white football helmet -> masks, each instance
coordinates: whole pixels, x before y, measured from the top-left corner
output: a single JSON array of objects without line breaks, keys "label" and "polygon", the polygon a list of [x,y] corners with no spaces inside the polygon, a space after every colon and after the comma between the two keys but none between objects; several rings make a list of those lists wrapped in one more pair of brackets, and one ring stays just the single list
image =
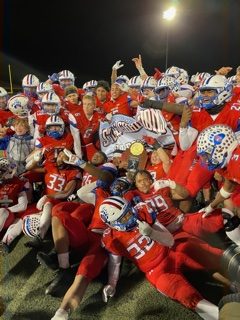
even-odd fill
[{"label": "white football helmet", "polygon": [[133,229],[137,224],[137,217],[131,205],[127,200],[122,198],[118,196],[111,196],[113,197],[106,198],[102,203],[99,209],[101,219],[108,225],[113,228],[119,231],[129,231]]},{"label": "white football helmet", "polygon": [[5,109],[7,105],[8,95],[7,91],[2,87],[0,87],[0,109]]},{"label": "white football helmet", "polygon": [[125,75],[121,75],[116,78],[116,82],[120,82],[119,83],[123,82],[127,84],[128,84],[129,81],[129,77]]},{"label": "white football helmet", "polygon": [[237,80],[236,75],[234,75],[232,76],[228,78],[227,77],[227,82],[233,85],[234,87],[237,83]]},{"label": "white football helmet", "polygon": [[60,110],[61,102],[59,96],[54,92],[49,92],[44,95],[42,99],[42,109],[45,113],[50,114],[58,114]]},{"label": "white football helmet", "polygon": [[96,87],[98,83],[96,80],[93,80],[89,81],[83,84],[83,90],[85,90],[87,92],[92,92]]},{"label": "white football helmet", "polygon": [[7,91],[2,87],[0,87],[0,97],[4,97],[8,95]]},{"label": "white football helmet", "polygon": [[36,88],[39,84],[39,80],[35,75],[31,74],[27,74],[23,79],[22,81],[22,85],[23,89],[25,87],[34,87]]},{"label": "white football helmet", "polygon": [[16,95],[11,97],[8,101],[8,109],[15,115],[21,118],[24,118],[28,116],[28,110],[29,98],[22,94],[18,94]]},{"label": "white football helmet", "polygon": [[[46,134],[51,137],[55,139],[58,139],[62,137],[64,133],[65,126],[64,122],[61,117],[55,115],[51,115],[47,120],[45,126],[46,130]],[[59,126],[59,130],[52,130],[51,126]]]},{"label": "white football helmet", "polygon": [[164,74],[165,76],[169,76],[173,77],[177,79],[180,75],[180,68],[179,68],[175,66],[172,66],[170,67],[166,70]]},{"label": "white football helmet", "polygon": [[146,95],[146,90],[149,91],[147,90],[154,92],[154,90],[157,84],[157,81],[153,78],[155,77],[150,76],[146,78],[143,82],[140,88],[140,90],[142,94],[142,95],[147,97],[148,95],[147,93]]},{"label": "white football helmet", "polygon": [[59,82],[61,87],[64,88],[71,85],[74,85],[75,79],[74,74],[68,70],[63,70],[59,72]]},{"label": "white football helmet", "polygon": [[162,77],[164,78],[159,79],[155,88],[155,93],[159,95],[160,100],[166,100],[170,92],[170,91],[175,92],[177,92],[179,89],[179,85],[177,81],[174,77],[166,76]]},{"label": "white football helmet", "polygon": [[28,215],[23,218],[23,222],[22,229],[24,234],[32,238],[33,238],[39,235],[40,225],[40,219],[41,215],[39,214],[30,214],[32,215]]},{"label": "white football helmet", "polygon": [[131,78],[128,82],[128,86],[131,88],[140,89],[140,88],[143,83],[143,81],[140,76],[135,76]]},{"label": "white football helmet", "polygon": [[52,84],[51,84],[47,82],[40,82],[42,83],[38,83],[40,84],[38,85],[36,90],[37,94],[45,94],[49,92],[53,92],[53,89]]},{"label": "white football helmet", "polygon": [[176,79],[177,81],[180,85],[187,84],[189,80],[189,76],[186,70],[185,70],[181,68],[178,70],[180,70],[180,74],[179,75]]},{"label": "white football helmet", "polygon": [[213,125],[208,127],[201,132],[197,140],[197,152],[203,165],[208,167],[209,170],[214,170],[218,168],[222,168],[226,166],[228,160],[231,155],[233,150],[237,147],[238,143],[236,136],[230,126],[224,125],[218,124],[220,125]]},{"label": "white football helmet", "polygon": [[[231,98],[233,86],[227,82],[227,80],[225,76],[219,75],[213,75],[203,81],[199,88],[200,92],[199,99],[199,104],[202,108],[206,109],[210,109],[214,107],[219,106],[226,102]],[[212,97],[206,96],[201,92],[205,91],[209,91],[207,90],[215,90],[216,94]]]}]

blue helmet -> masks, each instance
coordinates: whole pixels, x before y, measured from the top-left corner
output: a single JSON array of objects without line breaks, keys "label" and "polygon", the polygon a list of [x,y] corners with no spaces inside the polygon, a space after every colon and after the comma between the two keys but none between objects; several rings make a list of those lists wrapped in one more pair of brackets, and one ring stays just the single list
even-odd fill
[{"label": "blue helmet", "polygon": [[124,194],[126,192],[131,188],[131,184],[129,180],[125,177],[120,177],[116,179],[115,179],[111,185],[110,188],[111,195],[116,196],[120,196]]}]

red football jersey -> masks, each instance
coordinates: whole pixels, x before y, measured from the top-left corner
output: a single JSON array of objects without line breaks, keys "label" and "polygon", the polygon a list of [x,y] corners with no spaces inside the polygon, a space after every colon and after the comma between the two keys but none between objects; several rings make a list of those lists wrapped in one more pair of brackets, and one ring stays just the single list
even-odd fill
[{"label": "red football jersey", "polygon": [[54,193],[63,191],[69,181],[80,179],[80,174],[79,170],[75,169],[59,169],[55,164],[49,163],[45,165],[46,172],[45,175],[45,183],[46,187],[45,194],[52,194]]},{"label": "red football jersey", "polygon": [[123,232],[108,228],[104,232],[102,240],[103,245],[107,250],[116,255],[123,256],[133,261],[135,264],[141,271],[146,272],[152,269],[158,265],[165,258],[169,251],[167,247],[162,246],[148,237],[144,236],[140,234],[137,228],[127,232]]},{"label": "red football jersey", "polygon": [[[46,113],[42,110],[38,110],[35,114],[35,118],[36,124],[44,128],[45,131],[45,125],[48,118],[52,116],[51,115],[47,113]],[[57,116],[61,117],[65,124],[68,124],[69,122],[68,118],[69,114],[68,110],[64,109],[65,108],[60,108],[60,110]]]},{"label": "red football jersey", "polygon": [[235,132],[240,122],[239,117],[240,119],[240,103],[235,102],[237,103],[227,103],[221,111],[220,111],[215,120],[213,120],[209,113],[204,109],[202,108],[197,107],[193,107],[193,110],[191,120],[191,126],[196,129],[200,132],[207,127],[214,124],[224,124],[230,126]]},{"label": "red football jersey", "polygon": [[221,173],[224,177],[237,183],[240,184],[240,147],[237,147],[234,151],[228,164],[225,170],[220,170],[220,175]]},{"label": "red football jersey", "polygon": [[129,116],[132,116],[132,112],[129,103],[129,99],[130,99],[127,93],[124,93],[115,100],[111,99],[109,102],[105,103],[103,107],[105,112],[108,113],[117,114],[121,114]]},{"label": "red football jersey", "polygon": [[59,152],[59,149],[62,150],[65,148],[72,150],[73,146],[73,138],[71,134],[70,133],[66,133],[59,139],[55,139],[51,137],[47,136],[44,136],[36,140],[35,144],[37,148],[46,148],[44,155],[47,161],[54,162]]},{"label": "red football jersey", "polygon": [[[13,177],[12,179],[6,180],[1,184],[0,185],[0,199],[2,203],[0,203],[0,207],[9,207],[18,203],[18,199],[19,193],[28,189],[28,182],[25,181],[27,180],[22,180],[17,177]],[[4,203],[4,200],[6,200],[6,203]],[[9,204],[8,202],[9,199]]]},{"label": "red football jersey", "polygon": [[166,226],[175,220],[178,215],[182,213],[181,212],[178,208],[175,208],[169,196],[169,188],[164,188],[155,192],[153,189],[147,194],[145,194],[136,189],[128,191],[124,196],[128,201],[135,202],[136,205],[138,201],[139,202],[144,202],[151,208],[155,211],[157,215],[157,219],[162,225]]},{"label": "red football jersey", "polygon": [[84,186],[91,183],[96,181],[98,179],[87,172],[84,171],[82,179],[82,186]]},{"label": "red football jersey", "polygon": [[81,145],[86,145],[94,142],[94,137],[98,131],[99,129],[100,120],[104,118],[105,117],[97,112],[94,112],[92,117],[90,118],[92,119],[87,119],[86,115],[81,107],[79,107],[79,109],[75,111],[77,112],[73,112],[70,114],[74,117],[73,118],[70,116],[71,121],[73,126],[77,127],[79,129],[80,133]]},{"label": "red football jersey", "polygon": [[10,120],[12,118],[16,118],[16,117],[12,112],[8,110],[4,110],[0,109],[0,123],[2,126],[6,126],[7,123],[8,125],[8,120]]},{"label": "red football jersey", "polygon": [[146,169],[152,176],[152,177],[154,180],[155,181],[159,180],[165,177],[166,177],[166,173],[165,173],[163,168],[163,164],[161,163],[154,165],[153,165],[149,163],[148,165],[147,163]]},{"label": "red football jersey", "polygon": [[[62,100],[65,96],[65,90],[58,84],[54,84],[52,85],[55,92]],[[83,94],[84,96],[85,91],[82,89],[78,88],[78,93],[80,98]]]}]

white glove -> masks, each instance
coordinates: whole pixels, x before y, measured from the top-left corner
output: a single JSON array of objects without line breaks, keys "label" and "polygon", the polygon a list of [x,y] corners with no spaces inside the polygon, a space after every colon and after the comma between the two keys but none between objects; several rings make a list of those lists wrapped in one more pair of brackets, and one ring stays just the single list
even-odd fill
[{"label": "white glove", "polygon": [[85,161],[81,159],[77,156],[73,154],[70,150],[66,149],[63,150],[64,154],[68,157],[68,160],[64,160],[64,163],[80,167],[80,168],[84,168],[86,164],[86,161]]},{"label": "white glove", "polygon": [[111,114],[113,113],[107,113],[105,117],[108,121],[111,121],[113,115]]},{"label": "white glove", "polygon": [[58,309],[55,314],[53,318],[50,319],[53,320],[68,320],[69,316],[68,317],[68,312],[63,309]]},{"label": "white glove", "polygon": [[41,197],[38,201],[36,205],[36,207],[38,210],[42,210],[44,205],[48,199],[49,198],[45,195]]},{"label": "white glove", "polygon": [[34,161],[39,162],[42,160],[44,152],[45,152],[45,148],[43,148],[39,150],[34,153],[33,157]]},{"label": "white glove", "polygon": [[137,219],[138,227],[140,234],[144,235],[145,236],[150,236],[152,232],[152,228],[147,222],[138,220]]},{"label": "white glove", "polygon": [[214,211],[214,208],[211,207],[211,204],[206,207],[199,210],[199,212],[203,213],[202,218],[204,218],[210,215],[211,212]]},{"label": "white glove", "polygon": [[108,284],[109,285],[104,286],[102,293],[102,298],[105,303],[108,301],[109,297],[113,297],[114,296],[116,291],[114,287]]},{"label": "white glove", "polygon": [[153,183],[152,186],[153,187],[155,191],[157,191],[163,188],[170,187],[168,188],[175,189],[176,187],[176,183],[173,181],[169,179],[164,179],[166,180],[158,180]]},{"label": "white glove", "polygon": [[117,70],[123,67],[124,65],[125,64],[121,64],[121,60],[118,60],[112,67],[113,70]]}]

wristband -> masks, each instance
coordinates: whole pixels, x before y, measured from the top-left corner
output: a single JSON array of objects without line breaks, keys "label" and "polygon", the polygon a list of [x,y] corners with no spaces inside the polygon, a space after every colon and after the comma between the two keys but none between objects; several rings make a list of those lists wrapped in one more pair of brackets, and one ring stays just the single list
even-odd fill
[{"label": "wristband", "polygon": [[232,192],[229,192],[225,191],[223,187],[222,187],[219,192],[220,192],[220,195],[225,199],[229,198],[231,196]]},{"label": "wristband", "polygon": [[169,185],[170,189],[176,189],[176,182],[172,180],[169,179]]}]

